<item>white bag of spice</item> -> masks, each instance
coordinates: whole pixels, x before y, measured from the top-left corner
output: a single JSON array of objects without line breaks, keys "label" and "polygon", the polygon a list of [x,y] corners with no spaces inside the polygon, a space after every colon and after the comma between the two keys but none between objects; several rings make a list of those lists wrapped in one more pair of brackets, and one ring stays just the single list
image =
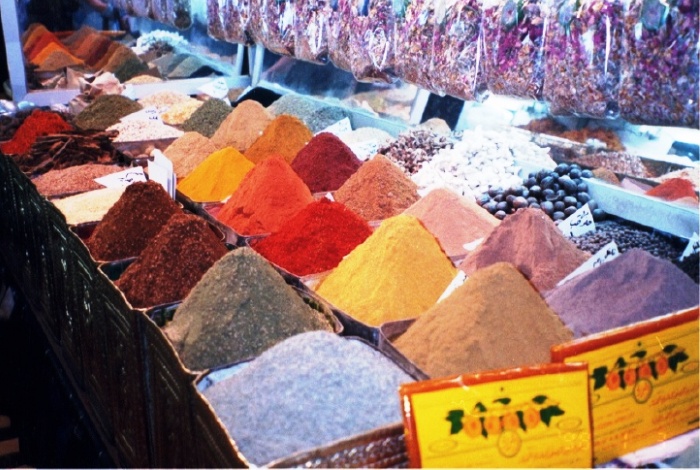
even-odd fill
[{"label": "white bag of spice", "polygon": [[484,0],[483,34],[484,38],[484,65],[485,79],[488,89],[495,94],[537,99],[541,98],[544,75],[544,52],[545,32],[548,26],[550,3],[546,0]]},{"label": "white bag of spice", "polygon": [[474,100],[477,96],[480,86],[478,82],[481,57],[481,31],[482,13],[481,0],[445,0],[444,16],[438,15],[437,20],[437,28],[434,36],[431,70],[430,76],[433,77],[433,89],[439,92],[467,100]]},{"label": "white bag of spice", "polygon": [[597,118],[615,118],[619,116],[619,93],[622,61],[624,56],[622,37],[624,6],[623,0],[555,0],[552,7],[546,35],[545,60],[545,76],[543,88],[543,98],[549,102],[551,114],[558,115],[572,114]]},{"label": "white bag of spice", "polygon": [[678,0],[670,2],[659,0],[629,0],[628,11],[624,19],[624,39],[626,52],[622,72],[620,103],[622,116],[632,122],[649,124],[686,126],[698,128],[698,79],[699,73],[698,50],[698,0]]},{"label": "white bag of spice", "polygon": [[403,80],[417,85],[425,89],[433,89],[432,68],[434,38],[437,28],[437,24],[441,9],[444,10],[444,0],[408,0],[405,10],[396,12],[397,17],[396,36],[396,68],[398,76]]},{"label": "white bag of spice", "polygon": [[328,59],[328,38],[330,25],[330,21],[333,11],[330,0],[304,0],[306,1],[295,1],[296,14],[294,23],[295,35],[295,41],[294,52],[296,58],[306,61],[324,64]]}]

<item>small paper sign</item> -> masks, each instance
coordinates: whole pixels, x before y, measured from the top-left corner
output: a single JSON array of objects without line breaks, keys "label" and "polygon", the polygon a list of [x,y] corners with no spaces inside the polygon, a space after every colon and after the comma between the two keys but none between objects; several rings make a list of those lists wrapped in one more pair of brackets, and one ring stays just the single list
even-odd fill
[{"label": "small paper sign", "polygon": [[459,270],[456,275],[439,298],[438,303],[448,297],[459,287],[465,282],[467,278],[467,274],[463,271]]},{"label": "small paper sign", "polygon": [[556,286],[561,286],[570,280],[603,264],[617,257],[620,253],[617,244],[613,241],[604,246],[590,258],[575,270],[559,282]]},{"label": "small paper sign", "polygon": [[479,239],[472,241],[473,242],[463,244],[463,248],[468,251],[472,251],[474,250],[483,242],[484,238],[479,238]]},{"label": "small paper sign", "polygon": [[317,135],[324,132],[331,133],[337,136],[339,136],[344,133],[352,131],[351,123],[349,118],[345,118],[333,124],[322,130],[315,135]]},{"label": "small paper sign", "polygon": [[592,467],[592,434],[590,422],[587,364],[575,364],[554,364],[488,372],[404,384],[400,388],[407,448],[411,467],[440,467],[461,468],[465,467],[498,468],[529,467]]},{"label": "small paper sign", "polygon": [[207,95],[212,97],[224,100],[228,102],[228,97],[229,89],[225,79],[221,77],[205,84],[198,88],[198,90]]},{"label": "small paper sign", "polygon": [[156,149],[151,152],[154,161],[148,161],[149,178],[152,180],[161,184],[171,197],[175,200],[176,194],[176,178],[172,163],[160,150]]},{"label": "small paper sign", "polygon": [[690,239],[688,244],[685,249],[680,258],[681,261],[687,257],[700,251],[700,242],[698,234],[694,232],[692,237]]},{"label": "small paper sign", "polygon": [[698,427],[699,387],[699,349],[698,307],[594,335],[552,348],[552,361],[568,363],[588,362],[589,381],[594,433],[594,464],[598,465],[689,431]]},{"label": "small paper sign", "polygon": [[108,188],[115,188],[124,187],[136,182],[146,182],[147,180],[143,168],[140,166],[136,166],[125,170],[94,179],[94,181]]},{"label": "small paper sign", "polygon": [[380,143],[376,140],[371,140],[367,141],[353,143],[348,145],[353,152],[361,161],[365,161],[377,154],[380,147]]},{"label": "small paper sign", "polygon": [[591,210],[588,204],[585,204],[570,216],[557,225],[558,227],[564,235],[570,238],[581,236],[587,233],[595,231],[595,225]]},{"label": "small paper sign", "polygon": [[162,120],[157,108],[155,107],[148,107],[135,112],[121,118],[121,122],[130,121],[151,121],[155,122],[162,123]]}]

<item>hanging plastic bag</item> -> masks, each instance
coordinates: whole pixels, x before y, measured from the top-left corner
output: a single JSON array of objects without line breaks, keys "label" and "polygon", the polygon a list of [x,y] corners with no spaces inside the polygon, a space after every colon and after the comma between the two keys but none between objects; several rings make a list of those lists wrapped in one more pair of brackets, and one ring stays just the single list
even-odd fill
[{"label": "hanging plastic bag", "polygon": [[392,83],[396,80],[394,56],[395,44],[395,18],[392,0],[365,0],[360,2],[361,8],[357,9],[351,30],[350,49],[350,64],[351,70],[356,80],[366,82],[379,82]]},{"label": "hanging plastic bag", "polygon": [[437,18],[440,14],[440,8],[444,9],[444,0],[410,0],[403,12],[397,12],[396,41],[395,59],[397,74],[402,80],[412,83],[429,90],[433,88],[432,67],[434,38],[437,28]]},{"label": "hanging plastic bag", "polygon": [[442,94],[446,94],[466,100],[474,100],[477,96],[480,85],[478,81],[481,57],[481,33],[482,11],[480,0],[446,0],[444,17],[438,17],[437,31],[434,37],[431,74],[435,90]]},{"label": "hanging plastic bag", "polygon": [[226,4],[228,0],[207,0],[207,34],[211,37],[218,40],[225,40],[224,17]]},{"label": "hanging plastic bag", "polygon": [[545,79],[543,89],[543,98],[548,101],[551,113],[555,115],[567,115],[572,114],[597,118],[615,118],[619,116],[619,95],[621,72],[621,62],[623,58],[622,30],[624,14],[623,0],[555,0],[552,7],[546,36],[545,57]]},{"label": "hanging plastic bag", "polygon": [[262,13],[261,17],[262,21],[262,36],[261,41],[265,48],[275,53],[285,55],[294,55],[294,27],[295,9],[294,0],[262,0]]},{"label": "hanging plastic bag", "polygon": [[328,39],[331,17],[333,11],[330,0],[306,0],[295,2],[296,12],[294,25],[295,31],[295,38],[294,53],[296,58],[306,61],[324,64],[328,59]]},{"label": "hanging plastic bag", "polygon": [[228,42],[243,44],[252,44],[252,40],[250,34],[248,33],[250,13],[250,0],[226,0],[224,10],[224,25],[225,37]]},{"label": "hanging plastic bag", "polygon": [[[331,0],[330,5],[332,11],[330,18],[328,44],[328,52],[330,60],[336,67],[346,71],[351,71],[350,59],[352,26],[354,22],[357,0]],[[364,0],[359,1],[364,3]]]},{"label": "hanging plastic bag", "polygon": [[249,0],[249,16],[247,30],[248,36],[250,37],[251,41],[257,44],[262,44],[264,32],[263,11],[265,0]]},{"label": "hanging plastic bag", "polygon": [[484,77],[488,90],[495,94],[540,99],[544,80],[544,46],[550,3],[545,0],[483,0],[484,17],[483,24],[484,52]]},{"label": "hanging plastic bag", "polygon": [[621,113],[623,117],[631,122],[648,124],[698,127],[699,102],[698,97],[698,44],[699,0],[672,0],[668,2],[657,0],[631,0],[625,20],[624,35],[626,47],[620,96]]}]

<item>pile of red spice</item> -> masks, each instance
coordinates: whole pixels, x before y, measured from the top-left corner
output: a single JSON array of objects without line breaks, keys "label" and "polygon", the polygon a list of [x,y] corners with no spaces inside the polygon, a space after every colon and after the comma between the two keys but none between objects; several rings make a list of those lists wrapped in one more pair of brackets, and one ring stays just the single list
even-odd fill
[{"label": "pile of red spice", "polygon": [[175,213],[147,247],[143,251],[137,260],[128,267],[116,283],[132,305],[137,308],[145,308],[172,302],[183,300],[211,266],[228,251],[209,226],[205,220],[195,215],[180,212]]},{"label": "pile of red spice", "polygon": [[252,243],[252,247],[270,261],[291,273],[300,276],[318,273],[335,268],[343,258],[371,234],[371,229],[366,221],[342,204],[323,198],[308,205],[296,215],[283,224],[278,232]]},{"label": "pile of red spice", "polygon": [[98,260],[111,261],[138,256],[165,225],[173,214],[181,210],[160,184],[149,181],[134,183],[127,187],[117,202],[112,206],[86,242],[93,257]]},{"label": "pile of red spice", "polygon": [[18,129],[11,140],[5,143],[0,146],[0,151],[5,154],[12,155],[19,155],[27,153],[33,144],[39,136],[48,135],[73,130],[73,127],[69,124],[57,113],[35,109],[24,121]]},{"label": "pile of red spice", "polygon": [[313,197],[309,189],[283,158],[279,156],[271,156],[256,165],[252,170],[247,173],[237,189],[217,214],[217,219],[242,235],[255,235],[266,234],[278,231],[284,222],[288,220],[313,201]]},{"label": "pile of red spice", "polygon": [[292,162],[292,168],[308,186],[312,193],[338,190],[346,180],[359,169],[362,164],[349,147],[333,134],[324,132],[315,136],[306,146],[301,149]]},{"label": "pile of red spice", "polygon": [[692,184],[689,180],[682,178],[672,178],[649,190],[644,194],[670,201],[674,201],[685,198],[690,198],[689,201],[698,202],[698,197]]}]

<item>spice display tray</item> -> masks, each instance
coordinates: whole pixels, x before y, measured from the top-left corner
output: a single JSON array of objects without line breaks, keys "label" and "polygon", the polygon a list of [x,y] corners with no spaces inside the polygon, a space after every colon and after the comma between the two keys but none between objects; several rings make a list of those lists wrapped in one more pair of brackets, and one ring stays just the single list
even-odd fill
[{"label": "spice display tray", "polygon": [[430,376],[424,372],[415,364],[411,361],[393,345],[393,341],[403,334],[415,321],[415,319],[409,319],[407,320],[401,320],[392,322],[388,322],[380,326],[379,343],[379,349],[393,356],[402,357],[404,362],[414,370],[412,376],[421,377],[421,380],[426,380],[430,378]]}]

